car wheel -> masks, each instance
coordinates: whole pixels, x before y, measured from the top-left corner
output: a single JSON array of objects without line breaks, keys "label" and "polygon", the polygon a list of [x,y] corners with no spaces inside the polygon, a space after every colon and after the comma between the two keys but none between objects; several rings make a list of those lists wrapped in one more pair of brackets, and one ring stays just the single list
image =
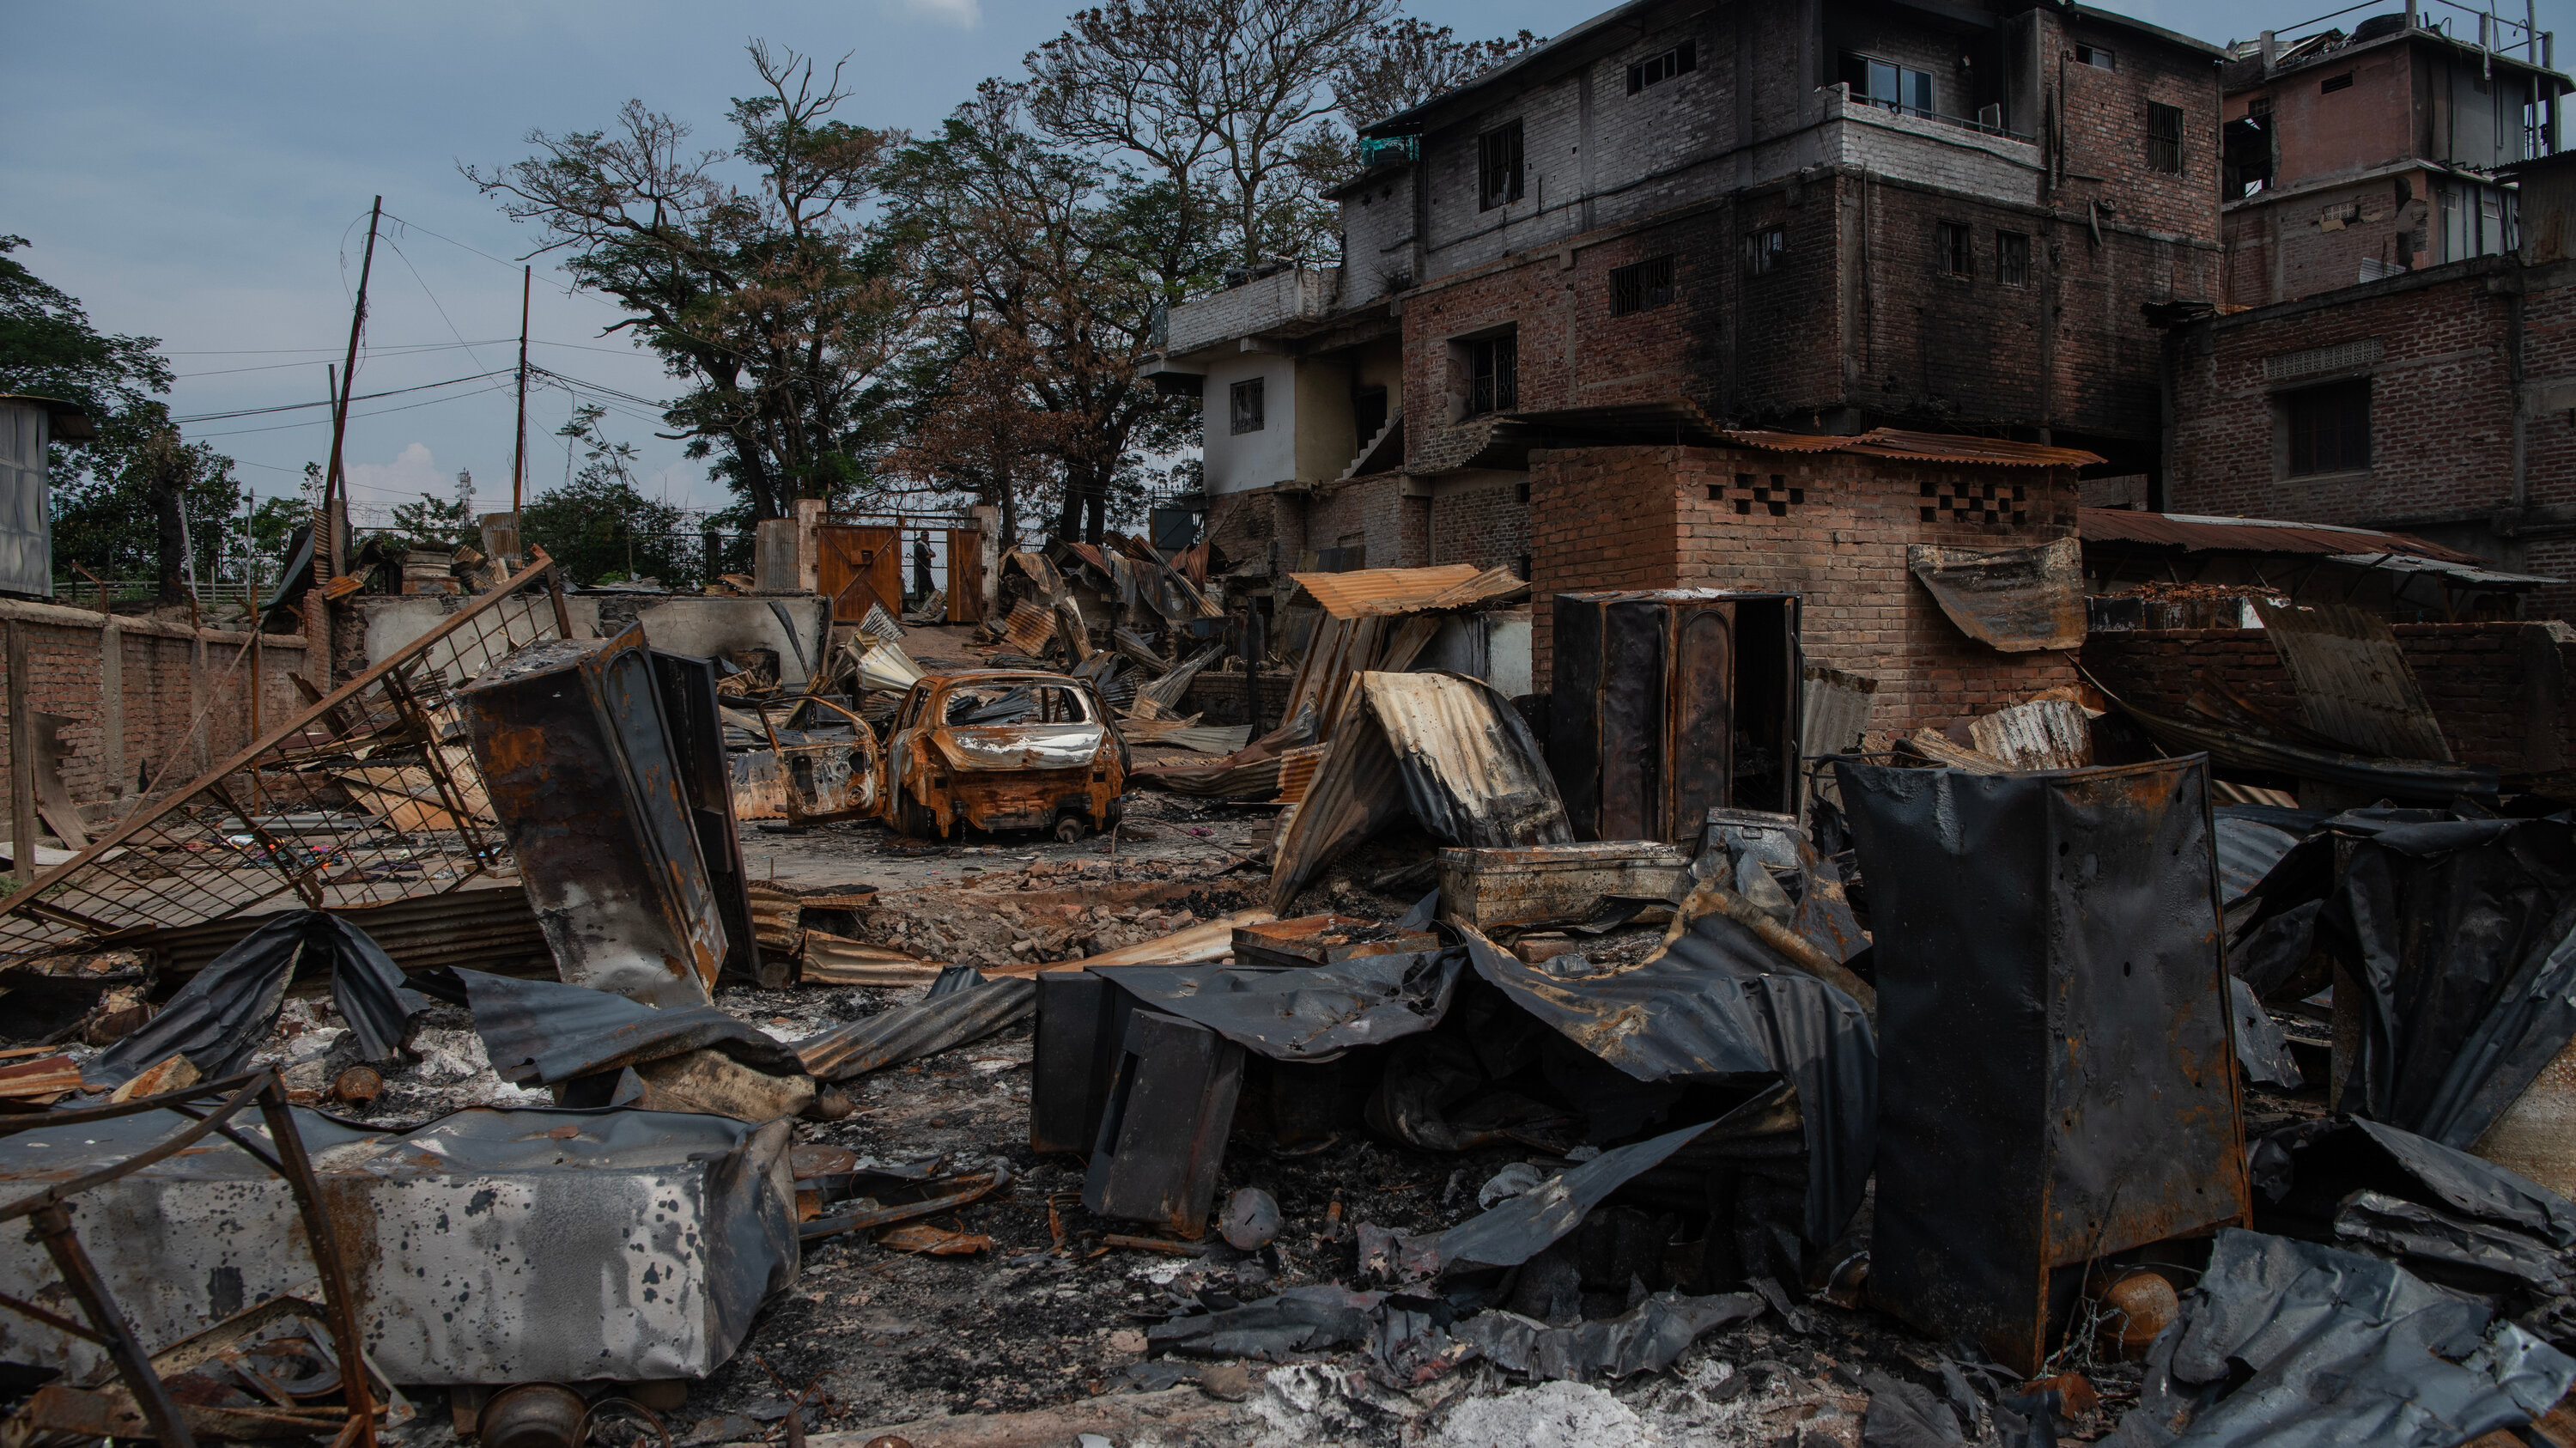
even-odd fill
[{"label": "car wheel", "polygon": [[934,811],[928,806],[907,798],[900,802],[897,822],[902,833],[914,839],[931,840],[939,838]]},{"label": "car wheel", "polygon": [[1054,836],[1058,841],[1068,844],[1079,842],[1091,831],[1089,821],[1081,815],[1069,813],[1060,818],[1053,829]]}]

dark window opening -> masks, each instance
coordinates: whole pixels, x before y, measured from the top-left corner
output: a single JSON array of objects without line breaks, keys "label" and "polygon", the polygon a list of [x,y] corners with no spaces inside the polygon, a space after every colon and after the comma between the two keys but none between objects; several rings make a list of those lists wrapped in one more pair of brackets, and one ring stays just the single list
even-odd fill
[{"label": "dark window opening", "polygon": [[1506,336],[1469,343],[1470,416],[1512,410],[1517,404],[1517,335]]},{"label": "dark window opening", "polygon": [[1785,257],[1785,227],[1773,226],[1756,231],[1746,238],[1747,268],[1756,275],[1769,274],[1779,269]]},{"label": "dark window opening", "polygon": [[2183,168],[2182,132],[2183,128],[2183,113],[2180,107],[2151,102],[2147,105],[2147,158],[2150,169],[2168,173],[2180,173]]},{"label": "dark window opening", "polygon": [[1610,274],[1612,315],[1621,316],[1668,304],[1675,300],[1675,265],[1673,256],[1664,256],[1612,269]]},{"label": "dark window opening", "polygon": [[1526,481],[1515,485],[1515,502],[1521,504],[1527,504],[1530,499],[1530,486]]},{"label": "dark window opening", "polygon": [[2233,200],[2268,189],[2274,166],[2269,97],[2257,97],[2250,101],[2246,117],[2225,123],[2222,129],[2223,198]]},{"label": "dark window opening", "polygon": [[1265,424],[1265,379],[1256,378],[1233,384],[1230,390],[1230,432],[1237,435],[1264,430]]},{"label": "dark window opening", "polygon": [[1479,137],[1480,209],[1493,209],[1521,199],[1523,195],[1523,124],[1515,120]]},{"label": "dark window opening", "polygon": [[2283,399],[2284,420],[2289,433],[2288,472],[2294,476],[2366,469],[2370,462],[2370,385],[2367,379],[2356,379],[2292,392]]},{"label": "dark window opening", "polygon": [[2030,237],[2026,234],[1999,230],[1996,235],[1997,280],[2002,285],[2020,287],[2028,284],[2030,272]]},{"label": "dark window opening", "polygon": [[1671,49],[1629,66],[1627,70],[1627,92],[1633,95],[1652,85],[1695,70],[1695,41],[1685,41]]},{"label": "dark window opening", "polygon": [[1353,409],[1357,447],[1365,447],[1385,425],[1389,412],[1389,391],[1383,384],[1355,387],[1353,394]]},{"label": "dark window opening", "polygon": [[2350,88],[2354,83],[2354,72],[2345,72],[2325,79],[2320,84],[2320,93],[2330,93]]},{"label": "dark window opening", "polygon": [[1848,86],[1852,98],[1885,108],[1929,117],[1937,115],[1931,74],[1848,52],[1841,57],[1839,79]]},{"label": "dark window opening", "polygon": [[1972,277],[1974,273],[1972,234],[1970,228],[1963,224],[1944,222],[1938,224],[1936,234],[1936,264],[1939,271],[1950,276]]},{"label": "dark window opening", "polygon": [[2117,71],[2116,53],[2099,47],[2079,44],[2075,48],[2075,57],[2078,64],[2106,70]]}]

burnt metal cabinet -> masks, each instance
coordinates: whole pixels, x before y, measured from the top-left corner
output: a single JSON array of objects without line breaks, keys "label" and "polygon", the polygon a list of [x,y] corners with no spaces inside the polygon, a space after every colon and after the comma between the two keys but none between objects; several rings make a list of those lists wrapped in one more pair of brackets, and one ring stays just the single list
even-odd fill
[{"label": "burnt metal cabinet", "polygon": [[557,641],[531,646],[490,669],[457,694],[472,750],[485,776],[490,803],[509,839],[532,906],[561,978],[663,1007],[705,1004],[730,946],[718,889],[702,846],[691,769],[667,721],[662,682],[640,627],[607,642]]},{"label": "burnt metal cabinet", "polygon": [[1574,835],[1581,840],[1651,840],[1696,845],[1711,808],[1795,812],[1800,698],[1799,597],[1712,589],[1644,592],[1559,594],[1555,597],[1548,756]]},{"label": "burnt metal cabinet", "polygon": [[1880,1087],[1870,1296],[1876,1305],[1925,1332],[1974,1341],[2004,1366],[2034,1374],[2065,1329],[2089,1262],[2245,1219],[2249,1204],[2205,756],[2116,768],[1996,775],[1835,763],[1871,908],[1879,1005]]},{"label": "burnt metal cabinet", "polygon": [[717,684],[718,670],[714,660],[654,650],[651,655],[655,680],[701,849],[728,941],[723,970],[769,989],[789,984],[789,958],[762,961],[749,911],[748,877],[732,802],[731,771],[725,749]]}]

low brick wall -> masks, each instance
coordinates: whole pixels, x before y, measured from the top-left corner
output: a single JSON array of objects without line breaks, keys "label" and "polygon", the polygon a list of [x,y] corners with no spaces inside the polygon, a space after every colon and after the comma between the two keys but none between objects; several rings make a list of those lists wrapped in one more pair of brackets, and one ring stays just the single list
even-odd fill
[{"label": "low brick wall", "polygon": [[[2507,775],[2555,773],[2570,768],[2569,677],[2576,669],[2576,633],[2562,623],[2484,622],[2457,624],[2396,624],[2391,631],[2460,761],[2493,766]],[[2205,671],[2240,696],[2291,719],[2303,719],[2296,694],[2267,633],[2259,629],[2109,631],[2090,635],[2081,656],[2086,669],[2107,689],[2146,710],[2173,710],[2186,701]]]},{"label": "low brick wall", "polygon": [[[292,676],[300,675],[322,688],[329,684],[307,672],[305,639],[298,635],[259,636],[254,685],[252,636],[144,619],[107,617],[89,609],[0,599],[0,622],[23,636],[28,678],[9,680],[5,653],[0,653],[0,699],[25,699],[28,709],[72,719],[62,730],[64,781],[76,805],[103,805],[136,791],[139,774],[181,782],[250,743],[255,690],[259,724],[270,728],[305,706]],[[7,730],[0,730],[0,770],[9,767]]]}]

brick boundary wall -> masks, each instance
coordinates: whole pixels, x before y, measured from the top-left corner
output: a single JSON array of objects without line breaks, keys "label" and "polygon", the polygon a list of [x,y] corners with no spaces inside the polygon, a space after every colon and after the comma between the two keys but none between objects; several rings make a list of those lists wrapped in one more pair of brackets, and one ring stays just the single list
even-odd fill
[{"label": "brick boundary wall", "polygon": [[[202,629],[148,619],[103,616],[92,610],[15,600],[0,600],[0,618],[24,632],[29,675],[23,687],[29,708],[74,720],[62,729],[64,781],[76,805],[106,805],[135,792],[138,773],[149,771],[166,786],[187,780],[250,742],[251,634]],[[306,671],[306,642],[300,635],[270,634],[259,636],[259,719],[267,729],[306,706],[290,675],[302,675],[321,688],[329,685]],[[19,692],[0,653],[0,699]],[[8,731],[0,730],[0,769],[10,768]]]},{"label": "brick boundary wall", "polygon": [[[2455,754],[2464,763],[2492,765],[2506,775],[2552,773],[2570,768],[2569,678],[2576,670],[2576,633],[2562,624],[2498,621],[2461,624],[2396,624],[2392,629]],[[2231,691],[2293,720],[2303,719],[2295,691],[2266,633],[2261,630],[2126,630],[2092,634],[2083,649],[2083,666],[2107,689],[2143,709],[2173,710],[2191,694],[2202,671],[2211,670]]]},{"label": "brick boundary wall", "polygon": [[[1871,728],[1902,731],[1984,713],[2076,681],[2072,652],[2003,653],[1964,635],[1908,570],[1907,547],[1918,543],[1990,550],[2037,545],[2074,534],[2076,485],[2071,469],[1970,466],[1840,454],[1683,447],[1606,447],[1532,452],[1531,491],[1534,681],[1551,678],[1554,593],[1705,586],[1800,593],[1805,659],[1879,679]],[[1937,499],[1991,485],[2025,493],[1994,525],[1938,508]],[[1763,489],[1799,491],[1776,515],[1741,484],[1747,474]]]}]

